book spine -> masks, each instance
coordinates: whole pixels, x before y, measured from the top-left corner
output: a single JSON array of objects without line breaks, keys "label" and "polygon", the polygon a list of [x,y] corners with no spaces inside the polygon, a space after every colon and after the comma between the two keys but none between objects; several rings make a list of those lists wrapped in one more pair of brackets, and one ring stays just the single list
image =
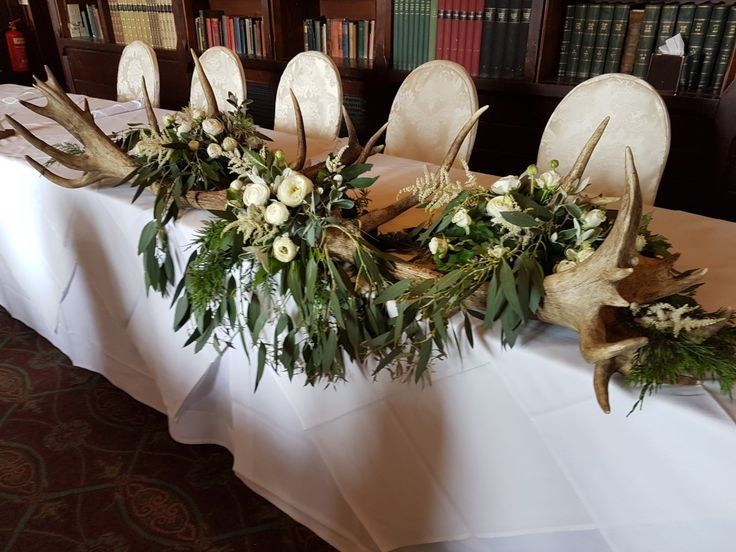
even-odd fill
[{"label": "book spine", "polygon": [[715,93],[719,93],[723,83],[728,66],[734,50],[734,46],[736,42],[736,6],[732,6],[726,23],[722,40],[719,48],[714,71],[713,81],[711,85],[711,91]]},{"label": "book spine", "polygon": [[614,11],[614,5],[610,4],[605,4],[600,6],[600,11],[599,22],[593,50],[593,57],[589,76],[593,77],[602,74],[605,68],[607,51],[610,40],[613,22]]},{"label": "book spine", "polygon": [[[400,60],[400,69],[405,70],[409,70],[409,48],[410,48],[408,27],[409,19],[408,12],[410,0],[397,0],[401,7],[400,18],[400,31],[399,29],[401,45],[400,50],[401,55]],[[343,54],[345,57],[345,50],[343,44]]]},{"label": "book spine", "polygon": [[357,57],[360,59],[364,59],[365,53],[364,45],[365,25],[364,27],[365,22],[361,20],[357,24],[357,46],[358,44],[357,53]]},{"label": "book spine", "polygon": [[581,45],[581,51],[576,75],[579,80],[587,79],[590,75],[597,32],[600,14],[600,4],[590,4],[587,9],[585,23]]},{"label": "book spine", "polygon": [[672,36],[675,32],[678,10],[678,4],[669,4],[662,7],[657,35],[655,42],[655,49],[664,44],[666,40]]},{"label": "book spine", "polygon": [[459,29],[458,62],[470,73],[470,59],[472,51],[472,30],[472,0],[463,0],[462,4]]},{"label": "book spine", "polygon": [[369,35],[369,39],[368,58],[369,62],[373,62],[374,58],[375,44],[375,20],[370,20],[369,25],[370,30]]},{"label": "book spine", "polygon": [[417,55],[419,65],[428,61],[427,52],[428,52],[429,34],[431,0],[422,0],[420,7],[420,26],[421,30],[420,35],[421,39],[418,45],[418,51]]},{"label": "book spine", "polygon": [[513,74],[515,78],[524,78],[524,72],[529,32],[530,23],[532,8],[532,4],[531,0],[522,0],[522,8],[521,12],[519,26],[515,60]]},{"label": "book spine", "polygon": [[490,76],[493,78],[498,78],[502,76],[503,63],[504,57],[504,50],[507,34],[509,7],[509,0],[498,0],[495,19],[491,57],[491,67]]},{"label": "book spine", "polygon": [[693,24],[689,38],[687,60],[686,79],[684,89],[691,90],[697,83],[697,78],[702,60],[701,56],[706,33],[712,10],[712,6],[707,4],[696,6]]},{"label": "book spine", "polygon": [[473,15],[473,37],[471,49],[471,76],[478,76],[480,69],[480,54],[483,26],[483,0],[476,0]]},{"label": "book spine", "polygon": [[611,73],[618,72],[621,62],[624,43],[628,28],[629,18],[630,6],[625,4],[615,6],[611,26],[611,31],[605,58],[604,73]]},{"label": "book spine", "polygon": [[566,77],[566,73],[569,57],[574,20],[575,8],[575,4],[568,4],[566,7],[563,31],[560,45],[557,78],[558,80],[562,80]]},{"label": "book spine", "polygon": [[436,58],[436,54],[438,39],[438,0],[431,0],[430,5],[430,17],[429,21],[427,57],[428,60],[432,60]]},{"label": "book spine", "polygon": [[459,29],[462,3],[462,0],[455,0],[452,6],[450,24],[450,46],[448,52],[448,59],[452,61],[459,62],[459,58],[458,54],[459,50],[460,33]]},{"label": "book spine", "polygon": [[444,0],[445,4],[444,17],[444,29],[441,54],[441,59],[449,59],[451,42],[452,18],[452,14],[453,0]]},{"label": "book spine", "polygon": [[687,83],[687,71],[689,67],[687,52],[687,45],[689,42],[689,38],[693,25],[696,8],[695,4],[684,4],[680,6],[674,32],[677,34],[681,34],[682,38],[686,45],[686,49],[680,76],[679,88],[684,89]]},{"label": "book spine", "polygon": [[644,14],[636,52],[634,65],[632,75],[639,77],[644,77],[647,75],[651,56],[656,38],[659,19],[662,7],[661,5],[647,5],[644,10]]},{"label": "book spine", "polygon": [[566,77],[573,79],[577,78],[580,55],[582,45],[583,33],[586,22],[586,13],[588,8],[588,4],[577,4],[575,8],[573,23],[573,29],[570,42],[570,49],[566,71]]},{"label": "book spine", "polygon": [[708,88],[712,79],[715,63],[716,53],[719,48],[724,32],[729,11],[729,7],[722,5],[718,5],[713,7],[711,16],[702,49],[702,63],[696,89],[702,91]]},{"label": "book spine", "polygon": [[496,0],[485,0],[484,5],[482,37],[480,49],[480,61],[479,76],[486,78],[491,77],[491,66],[492,48],[494,29],[496,14]]},{"label": "book spine", "polygon": [[504,78],[513,78],[516,56],[516,50],[518,42],[518,37],[522,6],[521,0],[510,0],[507,25],[506,38],[501,75]]}]

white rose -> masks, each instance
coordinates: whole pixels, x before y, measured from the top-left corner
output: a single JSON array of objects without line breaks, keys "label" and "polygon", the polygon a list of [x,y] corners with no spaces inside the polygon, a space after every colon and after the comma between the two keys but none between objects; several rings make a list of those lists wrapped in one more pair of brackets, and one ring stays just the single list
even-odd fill
[{"label": "white rose", "polygon": [[566,271],[571,269],[575,267],[576,263],[573,261],[565,260],[561,260],[554,268],[554,272],[557,273]]},{"label": "white rose", "polygon": [[637,252],[641,252],[646,246],[647,244],[647,240],[645,236],[641,234],[638,234],[636,238],[635,247]]},{"label": "white rose", "polygon": [[244,184],[240,179],[236,179],[231,182],[229,188],[235,190],[235,191],[239,191],[243,189],[244,185]]},{"label": "white rose", "polygon": [[488,215],[495,219],[502,219],[501,214],[502,212],[515,211],[520,211],[519,207],[515,200],[510,195],[503,195],[501,196],[497,196],[489,200],[486,206],[486,211]]},{"label": "white rose", "polygon": [[228,152],[231,152],[236,150],[238,146],[238,143],[234,138],[230,137],[226,137],[222,142],[222,149]]},{"label": "white rose", "polygon": [[302,174],[296,173],[292,173],[282,180],[277,189],[277,196],[279,200],[286,205],[291,207],[295,207],[303,202],[307,194],[311,193],[313,189],[313,184],[311,180]]},{"label": "white rose", "polygon": [[176,116],[172,114],[168,114],[163,117],[163,121],[166,128],[173,126],[176,121]]},{"label": "white rose", "polygon": [[207,148],[207,153],[210,158],[216,158],[222,155],[223,151],[220,145],[219,145],[215,143],[210,143]]},{"label": "white rose", "polygon": [[555,170],[551,170],[541,174],[537,179],[538,182],[542,189],[549,191],[555,191],[560,185],[561,181],[561,177]]},{"label": "white rose", "polygon": [[472,220],[465,209],[459,209],[454,215],[451,220],[451,222],[462,228],[467,228],[472,222]]},{"label": "white rose", "polygon": [[191,108],[190,112],[192,119],[203,119],[206,115],[205,111],[203,109],[199,108]]},{"label": "white rose", "polygon": [[606,216],[605,212],[599,209],[592,209],[582,215],[581,221],[583,224],[583,228],[588,229],[597,227],[601,224],[606,220]]},{"label": "white rose", "polygon": [[500,195],[503,194],[507,194],[516,190],[520,187],[521,182],[518,178],[512,175],[509,175],[498,180],[491,186],[491,190],[495,193]]},{"label": "white rose", "polygon": [[444,238],[433,237],[430,241],[428,248],[433,255],[438,254],[442,256],[447,252],[448,248],[448,241]]},{"label": "white rose", "polygon": [[243,189],[243,201],[246,206],[252,205],[261,206],[265,205],[268,201],[270,197],[270,190],[266,185],[259,183],[249,183]]},{"label": "white rose", "polygon": [[266,222],[275,226],[279,226],[288,220],[289,216],[289,212],[287,207],[283,203],[276,201],[269,204],[265,211],[264,217]]},{"label": "white rose", "polygon": [[207,118],[202,123],[202,128],[205,133],[212,136],[216,136],[220,134],[224,131],[224,126],[219,120],[212,118]]},{"label": "white rose", "polygon": [[298,249],[296,245],[288,236],[284,235],[275,239],[273,243],[273,253],[275,258],[281,262],[286,263],[290,262],[296,255]]},{"label": "white rose", "polygon": [[191,132],[192,128],[190,123],[186,122],[183,122],[178,126],[177,131],[177,135],[181,137],[183,135]]},{"label": "white rose", "polygon": [[200,143],[196,140],[192,140],[188,142],[188,147],[191,151],[195,152],[199,149],[200,145]]}]

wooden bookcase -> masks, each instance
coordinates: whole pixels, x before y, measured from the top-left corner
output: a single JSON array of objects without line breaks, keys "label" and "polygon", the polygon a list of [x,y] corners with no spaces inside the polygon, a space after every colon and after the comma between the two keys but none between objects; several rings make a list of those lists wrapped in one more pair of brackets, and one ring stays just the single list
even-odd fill
[{"label": "wooden bookcase", "polygon": [[[266,46],[265,55],[257,58],[241,56],[246,71],[249,97],[254,100],[252,110],[258,124],[272,125],[275,91],[281,74],[287,62],[304,48],[303,20],[322,17],[354,20],[375,19],[374,60],[372,64],[336,60],[342,76],[345,102],[360,132],[366,136],[386,121],[395,92],[409,72],[392,69],[393,0],[173,0],[178,39],[175,50],[157,50],[162,80],[162,107],[178,108],[187,103],[193,66],[188,50],[197,47],[194,20],[201,10],[222,10],[226,15],[262,18]],[[480,122],[471,166],[477,170],[498,174],[518,173],[535,160],[541,134],[552,111],[573,86],[555,82],[566,4],[580,0],[533,0],[522,78],[510,79],[475,78],[480,103],[492,106]],[[672,121],[672,148],[660,190],[657,204],[736,219],[736,110],[736,63],[732,60],[720,95],[690,93],[674,95],[663,94]],[[70,39],[66,22],[66,0],[46,0],[58,52],[57,62],[63,67],[66,82],[71,91],[102,97],[114,97],[117,62],[123,46],[113,43],[107,0],[73,0],[77,3],[95,3],[103,17],[104,41]],[[701,204],[693,203],[692,182],[698,182],[698,198],[705,198]],[[42,60],[53,66],[55,59]],[[688,0],[666,0],[682,4]],[[625,0],[608,0],[617,4]],[[731,6],[736,0],[725,0]]]}]

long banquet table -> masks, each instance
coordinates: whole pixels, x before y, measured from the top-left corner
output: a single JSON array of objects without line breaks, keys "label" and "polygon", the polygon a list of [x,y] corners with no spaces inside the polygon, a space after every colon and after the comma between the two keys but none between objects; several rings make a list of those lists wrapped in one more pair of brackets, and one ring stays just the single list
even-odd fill
[{"label": "long banquet table", "polygon": [[[667,387],[645,401],[644,408],[626,417],[639,392],[615,380],[610,391],[614,414],[602,415],[593,397],[591,368],[579,356],[577,336],[565,329],[531,323],[514,349],[502,350],[497,333],[476,328],[476,346],[456,352],[434,366],[433,385],[424,387],[385,380],[373,381],[364,367],[352,366],[348,383],[325,387],[306,387],[301,379],[268,372],[254,394],[254,370],[238,343],[222,355],[209,347],[195,355],[183,332],[174,334],[168,300],[144,291],[141,263],[136,254],[139,231],[150,218],[153,197],[144,195],[133,205],[130,187],[96,187],[71,191],[52,185],[24,163],[23,154],[45,159],[16,136],[0,142],[0,305],[60,348],[78,366],[99,372],[137,399],[168,415],[171,434],[182,443],[219,443],[234,453],[233,471],[249,486],[341,550],[544,552],[733,551],[736,547],[736,482],[732,472],[736,456],[735,404],[706,386]],[[655,208],[653,229],[668,235],[682,256],[679,267],[711,267],[698,298],[709,308],[736,304],[736,224]],[[370,158],[379,179],[371,193],[374,206],[386,205],[425,169],[419,162],[380,155]],[[61,127],[22,110],[16,98],[34,91],[0,85],[0,114],[17,113],[50,143],[69,139]],[[108,133],[145,120],[139,105],[94,100],[97,122]],[[169,231],[182,268],[189,241],[206,214],[192,211],[180,218]],[[295,137],[267,131],[287,154],[294,150]],[[317,158],[335,145],[311,142],[310,156]],[[396,229],[417,219],[410,212],[387,228]]]}]

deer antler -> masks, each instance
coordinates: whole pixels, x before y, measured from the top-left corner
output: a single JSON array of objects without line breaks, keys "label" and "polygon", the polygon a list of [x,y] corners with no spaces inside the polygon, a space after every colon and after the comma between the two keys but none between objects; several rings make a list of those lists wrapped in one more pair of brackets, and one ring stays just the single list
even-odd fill
[{"label": "deer antler", "polygon": [[149,128],[158,135],[160,132],[159,124],[152,106],[148,92],[145,77],[141,76],[141,82],[143,94],[143,100],[148,122]]},{"label": "deer antler", "polygon": [[214,92],[198,57],[193,49],[189,49],[194,62],[197,75],[204,94],[207,106],[206,107],[206,116],[211,117],[217,113],[218,111],[217,101]]}]

